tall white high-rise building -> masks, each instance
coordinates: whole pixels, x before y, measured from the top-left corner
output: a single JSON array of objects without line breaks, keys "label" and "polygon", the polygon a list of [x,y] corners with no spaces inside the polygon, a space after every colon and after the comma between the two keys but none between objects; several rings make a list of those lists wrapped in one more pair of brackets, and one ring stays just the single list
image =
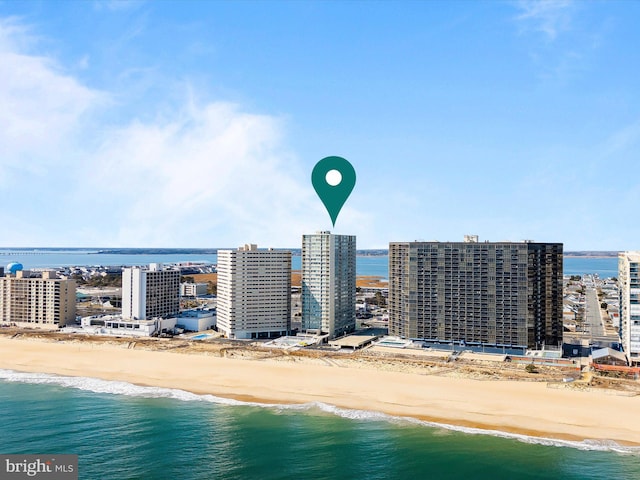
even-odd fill
[{"label": "tall white high-rise building", "polygon": [[618,278],[619,282],[620,310],[620,335],[623,347],[631,364],[640,364],[640,251],[619,252]]},{"label": "tall white high-rise building", "polygon": [[314,234],[303,235],[302,246],[302,330],[328,333],[332,338],[354,331],[356,323],[355,310],[356,284],[356,237],[348,235],[336,235],[326,231],[321,231]]},{"label": "tall white high-rise building", "polygon": [[258,249],[256,244],[249,244],[234,250],[219,250],[217,268],[217,328],[229,338],[243,339],[276,338],[288,334],[291,328],[291,252],[268,249]]},{"label": "tall white high-rise building", "polygon": [[136,266],[123,269],[122,278],[122,318],[138,320],[170,317],[179,313],[180,299],[180,271],[176,269],[165,268],[159,263],[151,263],[148,268]]}]

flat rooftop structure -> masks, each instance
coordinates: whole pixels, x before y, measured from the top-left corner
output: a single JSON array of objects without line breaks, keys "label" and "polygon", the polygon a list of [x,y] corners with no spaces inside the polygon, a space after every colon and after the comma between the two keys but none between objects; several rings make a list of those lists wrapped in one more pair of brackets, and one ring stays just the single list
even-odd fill
[{"label": "flat rooftop structure", "polygon": [[426,339],[427,340],[413,339],[417,343],[421,343],[424,348],[430,348],[434,350],[440,350],[452,352],[463,352],[467,351],[476,353],[495,354],[499,355],[503,354],[508,355],[524,355],[526,352],[526,346],[522,345],[508,345],[482,344],[475,342],[448,342]]},{"label": "flat rooftop structure", "polygon": [[525,355],[527,356],[517,355],[508,355],[510,361],[517,364],[531,364],[548,366],[559,367],[567,367],[580,369],[580,365],[573,359],[555,358],[551,357],[537,356]]},{"label": "flat rooftop structure", "polygon": [[297,349],[319,344],[323,341],[323,337],[314,335],[298,335],[296,336],[283,336],[269,341],[262,344],[265,347],[287,349]]},{"label": "flat rooftop structure", "polygon": [[376,334],[370,334],[364,333],[362,334],[356,334],[350,335],[334,340],[329,340],[329,345],[333,346],[337,346],[341,348],[350,348],[354,350],[361,348],[369,344],[378,339],[382,335]]},{"label": "flat rooftop structure", "polygon": [[393,348],[400,348],[404,349],[414,344],[411,340],[402,339],[398,337],[392,336],[385,336],[383,339],[376,343],[376,346],[386,347]]},{"label": "flat rooftop structure", "polygon": [[382,346],[381,343],[376,343],[366,351],[388,354],[392,356],[396,355],[421,357],[424,358],[435,358],[445,360],[450,357],[452,352],[441,350],[422,349],[410,348],[402,348],[387,346]]},{"label": "flat rooftop structure", "polygon": [[553,359],[558,359],[562,358],[562,350],[527,350],[526,355],[527,356],[546,358]]},{"label": "flat rooftop structure", "polygon": [[466,360],[482,361],[493,362],[504,362],[507,356],[506,354],[482,353],[463,351],[459,356],[459,358]]}]

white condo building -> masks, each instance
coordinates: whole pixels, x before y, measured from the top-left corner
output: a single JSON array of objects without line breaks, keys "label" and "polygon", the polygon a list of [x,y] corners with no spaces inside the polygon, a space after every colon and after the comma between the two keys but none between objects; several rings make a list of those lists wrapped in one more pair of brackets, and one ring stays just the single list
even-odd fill
[{"label": "white condo building", "polygon": [[303,235],[302,246],[302,331],[328,334],[332,338],[354,331],[356,324],[355,310],[356,296],[356,237],[348,235],[335,235],[325,230],[311,234]]},{"label": "white condo building", "polygon": [[176,269],[163,268],[161,263],[151,263],[148,268],[137,266],[123,269],[122,278],[122,315],[124,319],[141,320],[174,316],[179,313],[180,295],[180,271]]},{"label": "white condo building", "polygon": [[195,298],[201,296],[206,295],[208,290],[208,283],[180,283],[180,293],[181,297],[190,297]]},{"label": "white condo building", "polygon": [[256,244],[249,244],[234,250],[219,250],[217,268],[217,328],[229,338],[243,339],[276,338],[288,334],[291,327],[291,252],[268,249],[258,249]]},{"label": "white condo building", "polygon": [[620,317],[620,335],[623,347],[631,364],[640,364],[640,251],[619,252],[619,267]]}]

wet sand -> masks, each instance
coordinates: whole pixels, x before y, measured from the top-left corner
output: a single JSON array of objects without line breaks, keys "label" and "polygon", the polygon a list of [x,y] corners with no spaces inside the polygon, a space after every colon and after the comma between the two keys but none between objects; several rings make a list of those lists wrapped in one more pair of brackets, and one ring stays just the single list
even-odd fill
[{"label": "wet sand", "polygon": [[73,341],[49,341],[41,339],[0,337],[0,368],[28,372],[36,372],[124,381],[140,385],[174,388],[202,394],[267,403],[296,403],[321,402],[349,409],[376,411],[392,415],[411,417],[441,423],[509,432],[556,439],[579,440],[588,439],[613,440],[626,445],[640,445],[640,417],[631,413],[640,411],[640,396],[619,395],[604,391],[580,391],[562,388],[548,388],[547,383],[506,380],[480,380],[394,371],[383,371],[370,368],[353,368],[334,361],[326,363],[312,358],[281,359],[273,358],[225,358],[215,354],[177,353],[173,351],[157,351],[128,348],[129,343],[115,344]]}]

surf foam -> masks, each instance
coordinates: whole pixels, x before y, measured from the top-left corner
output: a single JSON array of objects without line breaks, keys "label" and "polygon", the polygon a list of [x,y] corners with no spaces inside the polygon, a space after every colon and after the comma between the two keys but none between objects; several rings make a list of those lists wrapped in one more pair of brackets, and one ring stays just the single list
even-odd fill
[{"label": "surf foam", "polygon": [[487,435],[520,441],[525,443],[559,447],[567,447],[581,450],[600,451],[610,451],[619,453],[640,455],[640,447],[622,446],[612,440],[592,440],[574,441],[553,439],[493,430],[459,426],[426,421],[409,417],[394,416],[375,411],[348,409],[321,402],[312,402],[301,404],[278,404],[242,401],[208,394],[202,395],[178,389],[158,387],[142,386],[122,381],[112,381],[89,377],[74,377],[40,373],[31,373],[0,369],[0,381],[20,383],[53,385],[96,393],[145,398],[165,398],[188,402],[197,401],[229,406],[243,406],[265,408],[284,413],[292,411],[305,411],[336,416],[353,421],[376,421],[392,423],[398,425],[414,425],[438,429],[443,432],[457,432],[475,435]]}]

